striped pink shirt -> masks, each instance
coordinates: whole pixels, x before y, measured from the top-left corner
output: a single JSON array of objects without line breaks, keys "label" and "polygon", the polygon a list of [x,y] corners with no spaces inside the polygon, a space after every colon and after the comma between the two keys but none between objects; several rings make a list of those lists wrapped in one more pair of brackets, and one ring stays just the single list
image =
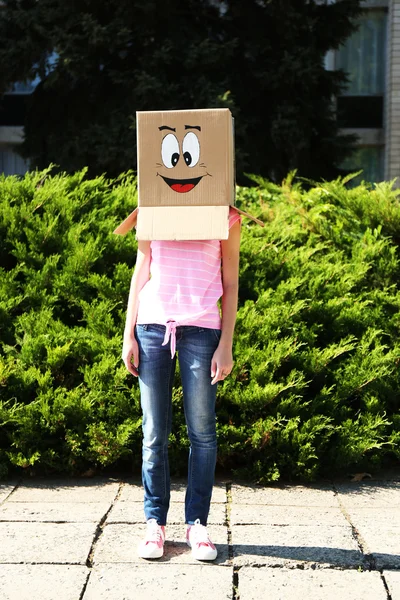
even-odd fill
[{"label": "striped pink shirt", "polygon": [[[171,355],[175,355],[175,330],[178,325],[189,325],[217,329],[221,329],[221,319],[218,302],[223,293],[221,271],[221,242],[217,240],[205,241],[151,241],[150,278],[139,294],[139,303],[137,324],[147,324],[154,323],[166,325],[165,344],[171,339]],[[239,214],[231,209],[229,215],[229,228],[242,219]]]}]

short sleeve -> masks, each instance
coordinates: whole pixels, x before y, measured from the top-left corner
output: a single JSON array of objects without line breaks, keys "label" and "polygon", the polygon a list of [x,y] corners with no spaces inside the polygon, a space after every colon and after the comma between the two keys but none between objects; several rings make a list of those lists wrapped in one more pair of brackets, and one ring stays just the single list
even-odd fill
[{"label": "short sleeve", "polygon": [[230,207],[229,212],[229,230],[235,223],[240,222],[241,224],[242,218],[241,216],[234,208]]}]

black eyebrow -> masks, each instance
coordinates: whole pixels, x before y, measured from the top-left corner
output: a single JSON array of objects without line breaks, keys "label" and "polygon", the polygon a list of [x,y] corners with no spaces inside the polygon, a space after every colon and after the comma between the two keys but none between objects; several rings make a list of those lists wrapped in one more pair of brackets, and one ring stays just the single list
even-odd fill
[{"label": "black eyebrow", "polygon": [[188,129],[196,129],[200,131],[201,131],[201,127],[199,126],[197,126],[185,125],[185,130]]},{"label": "black eyebrow", "polygon": [[176,128],[168,127],[170,126],[162,125],[164,126],[160,126],[159,129],[160,131],[165,130],[176,131]]}]

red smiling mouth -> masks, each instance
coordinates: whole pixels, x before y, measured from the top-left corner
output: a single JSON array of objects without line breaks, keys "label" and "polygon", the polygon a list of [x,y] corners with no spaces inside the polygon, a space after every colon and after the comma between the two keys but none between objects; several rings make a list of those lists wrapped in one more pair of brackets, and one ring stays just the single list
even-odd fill
[{"label": "red smiling mouth", "polygon": [[191,191],[199,182],[202,178],[202,176],[196,178],[180,180],[167,178],[163,176],[161,176],[164,181],[175,191],[179,193],[185,193]]}]

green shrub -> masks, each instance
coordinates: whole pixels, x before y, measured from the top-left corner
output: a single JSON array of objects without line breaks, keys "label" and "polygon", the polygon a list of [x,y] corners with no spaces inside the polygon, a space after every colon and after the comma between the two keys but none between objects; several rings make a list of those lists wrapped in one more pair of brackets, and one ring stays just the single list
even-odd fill
[{"label": "green shrub", "polygon": [[[400,242],[400,203],[392,182],[348,188],[346,179],[303,186],[293,183],[293,173],[281,187],[259,179],[257,188],[238,188],[238,205],[258,214],[267,223],[264,229],[244,220],[241,250],[240,298],[234,348],[236,361],[233,374],[220,386],[218,396],[219,466],[263,483],[283,477],[309,480],[354,469],[376,469],[400,457],[399,377],[400,273],[398,246]],[[85,170],[72,176],[52,174],[48,171],[27,174],[23,179],[0,177],[0,477],[18,472],[79,474],[90,470],[139,469],[141,458],[141,416],[137,381],[126,372],[120,357],[127,298],[136,252],[135,235],[115,236],[112,229],[136,206],[136,181],[129,173],[112,182],[103,177],[87,180]],[[173,398],[174,424],[170,447],[172,471],[178,475],[185,471],[188,444],[182,407],[182,393],[177,376]]]}]

